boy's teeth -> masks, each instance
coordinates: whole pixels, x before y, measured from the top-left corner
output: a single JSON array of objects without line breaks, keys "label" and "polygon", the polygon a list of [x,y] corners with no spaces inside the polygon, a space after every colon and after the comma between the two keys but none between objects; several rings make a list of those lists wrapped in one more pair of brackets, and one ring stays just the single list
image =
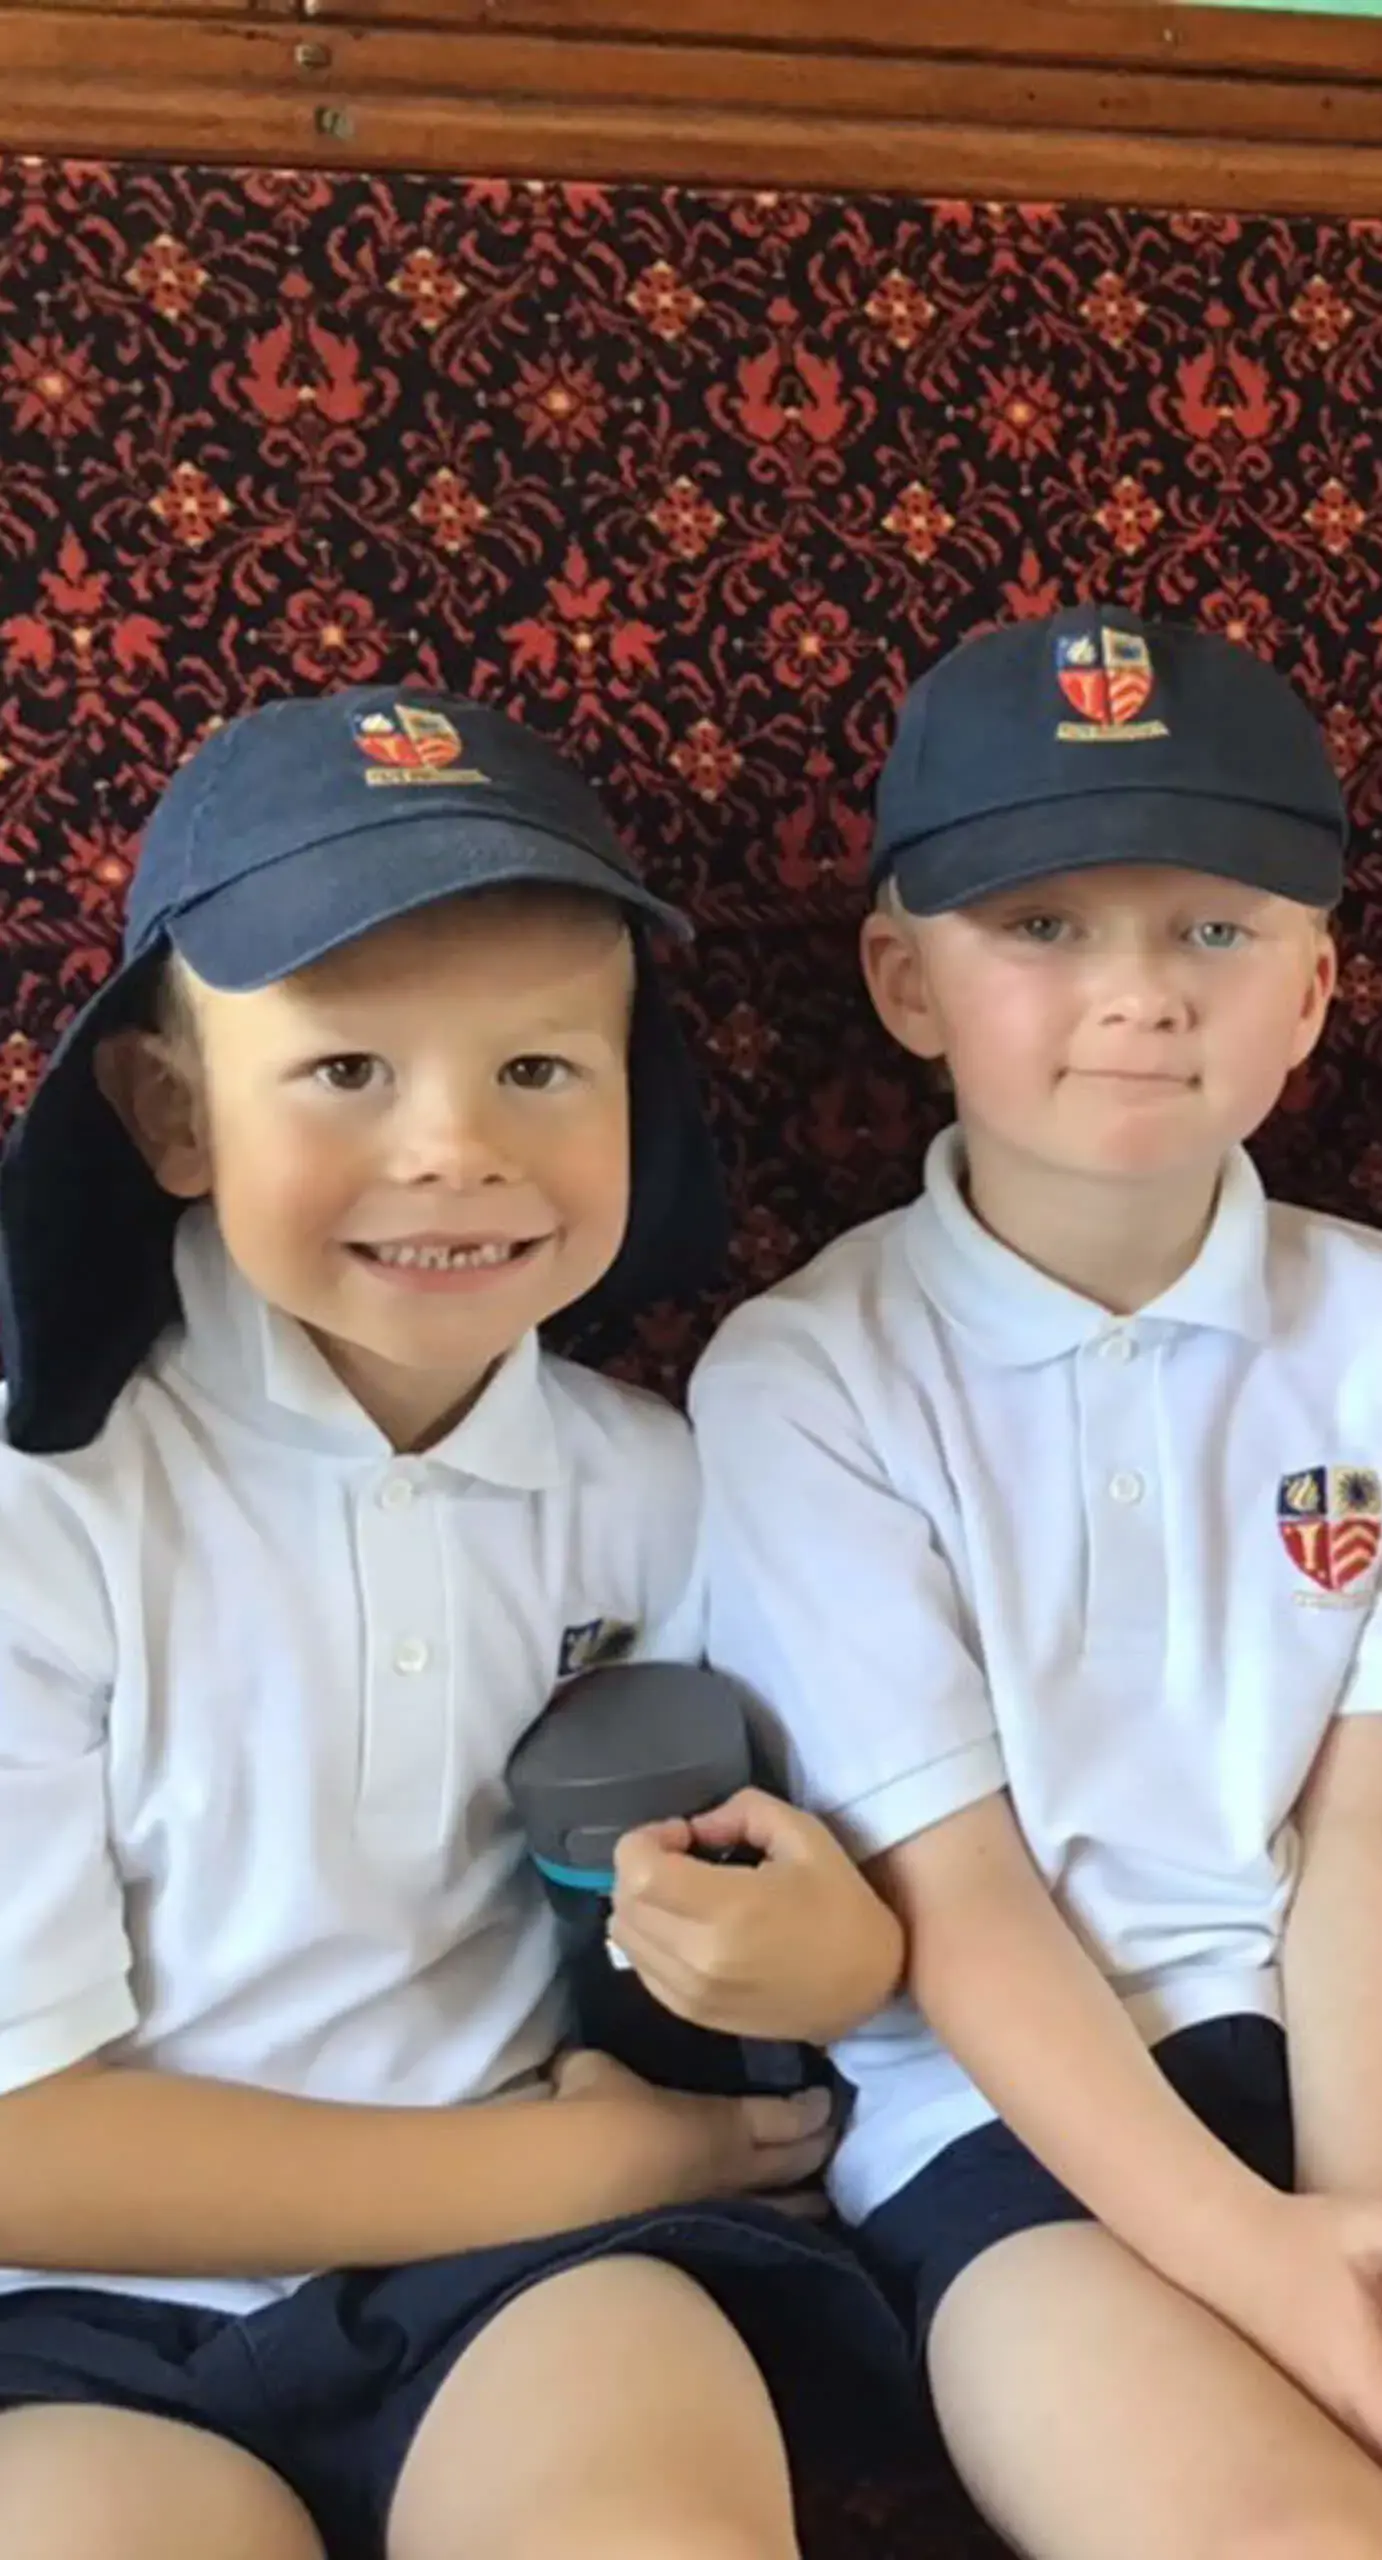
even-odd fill
[{"label": "boy's teeth", "polygon": [[435,1245],[377,1245],[371,1249],[375,1258],[389,1265],[439,1270],[450,1270],[496,1266],[511,1260],[520,1248],[515,1244],[496,1241],[471,1247]]}]

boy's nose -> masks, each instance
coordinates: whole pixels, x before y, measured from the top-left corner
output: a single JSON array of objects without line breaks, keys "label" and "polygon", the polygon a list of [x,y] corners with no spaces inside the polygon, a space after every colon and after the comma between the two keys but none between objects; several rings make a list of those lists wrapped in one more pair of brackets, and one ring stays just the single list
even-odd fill
[{"label": "boy's nose", "polygon": [[1100,992],[1096,1011],[1101,1022],[1110,1027],[1124,1025],[1146,1030],[1174,1032],[1185,1028],[1191,1017],[1191,1007],[1184,991],[1177,983],[1174,970],[1150,961],[1128,958],[1109,971]]},{"label": "boy's nose", "polygon": [[502,1143],[488,1115],[473,1109],[455,1105],[429,1109],[398,1135],[393,1172],[397,1180],[415,1184],[430,1184],[460,1192],[519,1179],[522,1171]]},{"label": "boy's nose", "polygon": [[1130,992],[1106,1004],[1101,1010],[1101,1020],[1108,1026],[1128,1025],[1142,1029],[1172,1032],[1183,1028],[1189,1020],[1189,1011],[1184,1002],[1167,991]]}]

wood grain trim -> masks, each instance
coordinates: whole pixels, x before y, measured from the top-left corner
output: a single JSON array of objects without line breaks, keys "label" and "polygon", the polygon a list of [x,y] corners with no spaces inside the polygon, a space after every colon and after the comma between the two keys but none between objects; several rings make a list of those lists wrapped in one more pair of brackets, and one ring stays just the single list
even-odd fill
[{"label": "wood grain trim", "polygon": [[[1240,140],[1310,142],[1322,147],[1382,145],[1382,92],[1303,81],[1201,78],[1191,85],[1154,72],[1113,72],[994,62],[980,84],[969,64],[916,58],[845,57],[832,64],[828,104],[803,66],[761,49],[740,51],[730,61],[720,49],[616,44],[574,49],[547,39],[456,35],[438,30],[208,21],[185,23],[178,36],[177,69],[182,82],[227,91],[277,84],[287,96],[329,91],[355,104],[409,98],[461,105],[505,99],[641,108],[760,117],[788,113],[839,123],[991,126],[1042,131],[1201,135],[1215,141],[1231,128]],[[129,13],[82,21],[80,61],[74,64],[72,24],[46,12],[0,7],[0,55],[10,81],[156,81],[164,64],[162,31]]]},{"label": "wood grain trim", "polygon": [[[791,44],[495,32],[492,19],[521,0],[494,0],[488,27],[461,24],[458,0],[452,24],[359,23],[354,0],[294,20],[205,0],[80,8],[0,8],[0,148],[40,152],[573,177],[853,189],[1382,216],[1382,30],[1337,21],[1339,33],[1371,36],[1373,70],[1332,79],[1264,63],[1250,79],[1214,69],[1016,54],[1017,18],[1063,22],[1068,46],[1119,15],[1142,24],[1168,16],[1133,0],[1121,11],[1075,1],[1014,11],[1007,0],[972,0],[969,54],[931,46],[937,10],[909,11],[914,38],[893,54],[878,50],[876,10],[867,47],[810,50]],[[738,10],[740,23],[800,15],[808,0]],[[1185,19],[1243,15],[1184,9]]]},{"label": "wood grain trim", "polygon": [[1375,81],[1382,72],[1382,27],[1323,13],[1176,5],[1174,0],[903,0],[320,0],[304,14],[424,23],[492,32],[548,33],[574,43],[624,38],[735,47],[763,45],[815,54],[903,54],[1075,62],[1118,67],[1165,65],[1203,71],[1278,72]]}]

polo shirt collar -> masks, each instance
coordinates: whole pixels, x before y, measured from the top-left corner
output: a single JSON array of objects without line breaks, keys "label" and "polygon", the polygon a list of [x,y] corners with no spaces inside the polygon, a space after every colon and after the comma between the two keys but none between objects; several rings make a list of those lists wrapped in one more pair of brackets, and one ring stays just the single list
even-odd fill
[{"label": "polo shirt collar", "polygon": [[[911,1273],[948,1323],[994,1365],[1018,1367],[1062,1357],[1107,1333],[1116,1321],[1103,1307],[1035,1268],[984,1229],[963,1197],[963,1144],[954,1125],[933,1141],[926,1158],[924,1192],[905,1215],[904,1238]],[[1213,1220],[1197,1258],[1172,1286],[1129,1321],[1204,1327],[1261,1342],[1271,1330],[1266,1267],[1268,1233],[1266,1201],[1260,1180],[1244,1149],[1234,1148],[1226,1160]]]},{"label": "polo shirt collar", "polygon": [[[269,1438],[330,1454],[387,1461],[395,1455],[387,1436],[357,1402],[301,1324],[261,1299],[230,1261],[210,1207],[198,1204],[182,1216],[175,1241],[174,1265],[186,1326],[171,1356],[195,1382]],[[467,1415],[422,1456],[427,1464],[504,1489],[537,1492],[559,1481],[559,1456],[537,1335],[530,1332],[508,1353]]]}]

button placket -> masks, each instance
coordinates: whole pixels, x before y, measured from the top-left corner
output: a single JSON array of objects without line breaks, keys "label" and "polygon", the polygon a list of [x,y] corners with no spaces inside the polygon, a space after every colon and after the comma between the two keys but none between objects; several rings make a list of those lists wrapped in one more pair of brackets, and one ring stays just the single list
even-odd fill
[{"label": "button placket", "polygon": [[1154,1352],[1121,1329],[1088,1343],[1080,1365],[1083,1488],[1088,1540],[1088,1585],[1085,1628],[1087,1652],[1117,1655],[1134,1639],[1160,1639],[1165,1617],[1166,1570],[1161,1509]]},{"label": "button placket", "polygon": [[358,1506],[357,1533],[364,1613],[366,1706],[358,1802],[360,1826],[381,1850],[404,1856],[431,1852],[445,1835],[449,1820],[452,1744],[446,1635],[449,1624],[443,1541],[425,1482],[415,1473],[394,1468]]}]

